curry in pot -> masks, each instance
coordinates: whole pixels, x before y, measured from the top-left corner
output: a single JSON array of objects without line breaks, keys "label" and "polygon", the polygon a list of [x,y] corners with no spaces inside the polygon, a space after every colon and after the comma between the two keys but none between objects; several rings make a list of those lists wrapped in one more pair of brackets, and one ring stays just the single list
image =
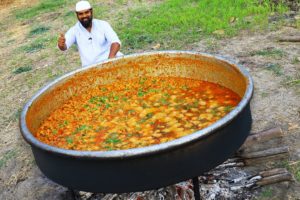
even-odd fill
[{"label": "curry in pot", "polygon": [[229,89],[214,83],[187,78],[171,77],[145,77],[129,80],[120,80],[108,85],[101,85],[80,95],[75,95],[49,116],[42,124],[35,135],[37,139],[47,144],[65,149],[95,151],[116,150],[136,148],[167,142],[187,135],[193,133],[210,125],[224,116],[233,109],[241,100],[240,96]]}]

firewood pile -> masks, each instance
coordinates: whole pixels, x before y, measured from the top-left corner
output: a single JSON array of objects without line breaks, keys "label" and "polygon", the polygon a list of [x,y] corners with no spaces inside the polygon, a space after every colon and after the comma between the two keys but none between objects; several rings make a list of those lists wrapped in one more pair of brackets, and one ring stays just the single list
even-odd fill
[{"label": "firewood pile", "polygon": [[[284,168],[276,167],[276,163],[283,163],[289,160],[289,148],[285,145],[283,140],[284,134],[278,126],[274,128],[259,132],[250,134],[246,141],[233,157],[228,160],[214,169],[198,177],[199,183],[199,190],[201,199],[209,200],[220,199],[251,199],[254,189],[275,183],[294,180],[292,174]],[[188,180],[171,186],[150,191],[120,194],[96,194],[84,192],[78,192],[70,191],[70,192],[74,199],[87,200],[172,200],[190,200],[194,199],[194,186],[192,180]]]}]

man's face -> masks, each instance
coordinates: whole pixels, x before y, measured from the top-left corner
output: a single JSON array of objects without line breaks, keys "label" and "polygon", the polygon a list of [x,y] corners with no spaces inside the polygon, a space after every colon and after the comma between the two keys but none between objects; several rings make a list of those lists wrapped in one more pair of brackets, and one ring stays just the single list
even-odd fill
[{"label": "man's face", "polygon": [[88,9],[90,10],[85,10],[78,12],[76,12],[78,20],[79,20],[82,25],[82,26],[86,28],[91,27],[92,23],[93,15],[92,9]]}]

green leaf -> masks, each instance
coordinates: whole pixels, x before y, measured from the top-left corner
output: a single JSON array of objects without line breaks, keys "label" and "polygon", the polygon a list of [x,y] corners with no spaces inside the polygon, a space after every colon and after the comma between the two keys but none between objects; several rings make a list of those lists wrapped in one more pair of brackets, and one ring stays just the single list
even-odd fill
[{"label": "green leaf", "polygon": [[161,97],[160,102],[164,105],[168,105],[170,103],[166,100],[168,99],[162,98]]},{"label": "green leaf", "polygon": [[233,108],[233,107],[229,105],[225,107],[224,110],[226,112],[230,112]]},{"label": "green leaf", "polygon": [[119,97],[118,96],[114,96],[114,98],[113,99],[117,101],[119,100]]},{"label": "green leaf", "polygon": [[76,134],[82,131],[86,131],[91,129],[91,126],[85,125],[80,125],[80,126],[76,128],[76,130],[72,133],[75,134]]},{"label": "green leaf", "polygon": [[146,93],[141,89],[139,89],[137,94],[139,97],[143,97]]},{"label": "green leaf", "polygon": [[19,74],[25,72],[31,71],[32,69],[32,67],[30,66],[22,66],[24,67],[20,67],[13,71],[14,74]]},{"label": "green leaf", "polygon": [[72,144],[73,143],[73,139],[70,137],[68,137],[67,136],[66,141],[68,144]]},{"label": "green leaf", "polygon": [[112,132],[112,134],[111,132],[109,136],[105,141],[105,143],[111,144],[115,144],[121,142],[121,141],[118,137],[118,133],[116,132]]},{"label": "green leaf", "polygon": [[143,118],[138,122],[139,124],[142,123],[146,122],[148,119],[152,118],[154,114],[152,113],[147,113],[145,117]]},{"label": "green leaf", "polygon": [[115,144],[121,142],[121,140],[117,138],[108,138],[108,140],[107,138],[105,142],[109,144]]}]

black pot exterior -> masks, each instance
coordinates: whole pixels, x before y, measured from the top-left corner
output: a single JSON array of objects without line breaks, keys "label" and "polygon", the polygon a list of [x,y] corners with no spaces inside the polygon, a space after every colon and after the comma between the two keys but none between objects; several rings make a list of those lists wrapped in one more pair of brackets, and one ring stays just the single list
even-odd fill
[{"label": "black pot exterior", "polygon": [[251,113],[249,103],[233,120],[206,137],[189,143],[184,146],[148,155],[133,157],[129,157],[114,159],[97,159],[97,157],[81,158],[60,155],[32,146],[32,150],[37,164],[43,173],[52,180],[66,187],[77,190],[93,192],[114,193],[118,193],[140,191],[155,189],[173,184],[190,179],[210,170],[223,162],[229,157],[240,147],[247,137],[250,131],[252,122]]},{"label": "black pot exterior", "polygon": [[[47,93],[61,83],[72,78],[86,70],[93,70],[97,65],[82,69],[76,70],[57,79],[42,89],[25,105],[20,117],[20,127],[22,135],[26,141],[30,144],[37,164],[41,171],[50,179],[66,187],[76,190],[92,192],[111,193],[118,193],[140,191],[155,189],[173,184],[190,179],[210,170],[223,162],[237,151],[250,133],[252,121],[250,106],[250,102],[253,91],[253,82],[248,72],[240,66],[223,58],[196,52],[189,52],[167,51],[165,52],[155,52],[125,56],[124,58],[118,58],[100,63],[100,65],[111,64],[114,68],[116,63],[122,63],[127,60],[129,65],[137,59],[136,62],[145,60],[146,66],[148,56],[154,58],[154,62],[163,59],[173,59],[178,57],[186,57],[197,60],[199,57],[203,57],[203,62],[211,62],[222,67],[223,71],[218,67],[213,68],[215,73],[219,73],[219,77],[223,78],[225,84],[238,88],[240,96],[244,95],[238,106],[225,116],[213,124],[203,129],[191,134],[169,142],[142,148],[112,151],[81,151],[62,149],[45,144],[39,141],[34,137],[33,125],[39,125],[34,121],[41,121],[39,117],[44,114],[42,113],[45,99],[41,98],[53,93]],[[204,78],[216,80],[211,76],[206,76],[210,70],[207,66],[200,71]],[[46,108],[51,108],[51,102],[54,102],[51,94]],[[194,71],[188,71],[190,76]],[[86,81],[86,75],[82,78]],[[39,113],[39,115],[33,115],[33,113]],[[233,78],[236,76],[240,77],[237,79]],[[241,84],[244,87],[237,87]],[[236,74],[231,77],[231,73]]]}]

